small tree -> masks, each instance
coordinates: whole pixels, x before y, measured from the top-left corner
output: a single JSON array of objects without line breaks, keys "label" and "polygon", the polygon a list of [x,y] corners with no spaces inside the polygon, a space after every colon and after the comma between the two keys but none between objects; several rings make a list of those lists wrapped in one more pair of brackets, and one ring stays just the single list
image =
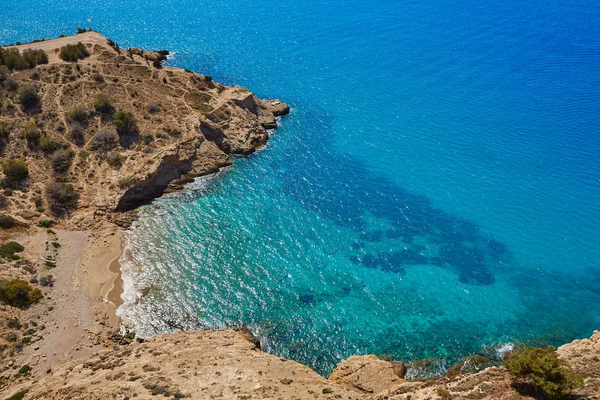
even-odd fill
[{"label": "small tree", "polygon": [[88,51],[85,46],[80,42],[76,44],[69,44],[65,46],[61,47],[59,57],[65,61],[71,61],[75,62],[79,60],[87,57],[90,55]]},{"label": "small tree", "polygon": [[25,308],[39,301],[43,296],[42,292],[39,289],[31,287],[27,282],[20,280],[0,280],[0,300],[9,305],[16,307]]},{"label": "small tree", "polygon": [[66,150],[59,150],[54,153],[51,158],[51,163],[54,171],[61,173],[66,172],[70,168],[72,160],[74,155],[72,151]]},{"label": "small tree", "polygon": [[34,108],[38,105],[40,100],[35,86],[30,84],[26,84],[28,85],[20,86],[18,95],[19,103],[26,109],[30,109]]},{"label": "small tree", "polygon": [[116,127],[117,131],[121,136],[126,135],[134,134],[137,129],[135,120],[133,115],[131,112],[123,111],[118,111],[114,116],[113,121]]},{"label": "small tree", "polygon": [[110,114],[115,111],[111,101],[111,100],[107,95],[103,94],[98,94],[95,99],[93,106],[96,111],[100,113],[106,114]]},{"label": "small tree", "polygon": [[569,369],[565,361],[560,359],[552,346],[544,348],[530,347],[518,349],[508,354],[505,359],[504,366],[507,370],[513,379],[528,379],[538,393],[542,394],[547,398],[551,400],[559,400],[568,396],[572,390],[583,385],[583,378],[579,375]]},{"label": "small tree", "polygon": [[4,85],[8,91],[15,92],[19,87],[19,82],[12,76],[10,75],[6,77],[6,79],[4,81]]},{"label": "small tree", "polygon": [[2,165],[4,174],[10,181],[15,182],[19,182],[23,181],[28,178],[29,174],[28,167],[24,161],[11,159],[6,161]]},{"label": "small tree", "polygon": [[116,133],[110,130],[102,130],[93,135],[90,141],[90,146],[92,150],[104,153],[108,152],[118,146],[119,139]]},{"label": "small tree", "polygon": [[76,208],[78,204],[79,196],[72,185],[70,184],[59,182],[53,182],[48,185],[46,189],[46,195],[48,203],[55,214],[60,215],[70,212]]},{"label": "small tree", "polygon": [[68,120],[71,121],[78,122],[82,124],[86,123],[88,119],[89,115],[89,113],[86,107],[80,105],[73,108],[67,115]]},{"label": "small tree", "polygon": [[33,149],[39,146],[41,134],[39,129],[38,128],[34,123],[29,123],[25,128],[25,138],[27,142],[27,144],[30,149]]},{"label": "small tree", "polygon": [[82,145],[84,141],[85,135],[85,130],[81,124],[77,122],[75,122],[70,125],[69,130],[69,136],[70,140],[78,145]]}]

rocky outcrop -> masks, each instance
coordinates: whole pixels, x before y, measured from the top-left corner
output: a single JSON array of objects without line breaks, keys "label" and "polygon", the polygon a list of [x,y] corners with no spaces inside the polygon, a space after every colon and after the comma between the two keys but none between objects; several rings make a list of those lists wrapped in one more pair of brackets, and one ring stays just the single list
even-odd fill
[{"label": "rocky outcrop", "polygon": [[219,398],[242,399],[363,399],[362,395],[339,386],[320,376],[306,366],[262,352],[244,334],[232,331],[205,331],[201,332],[183,332],[159,336],[142,343],[135,343],[119,350],[105,351],[83,362],[70,363],[50,373],[39,380],[13,389],[8,395],[27,389],[26,399],[38,399],[103,400],[115,398],[146,399],[158,398],[215,399]]},{"label": "rocky outcrop", "polygon": [[406,368],[402,362],[390,362],[384,361],[373,355],[367,355],[363,356],[353,356],[340,364],[337,367],[331,374],[329,380],[349,389],[371,394],[380,392],[395,386],[403,382],[404,375],[406,374]]}]

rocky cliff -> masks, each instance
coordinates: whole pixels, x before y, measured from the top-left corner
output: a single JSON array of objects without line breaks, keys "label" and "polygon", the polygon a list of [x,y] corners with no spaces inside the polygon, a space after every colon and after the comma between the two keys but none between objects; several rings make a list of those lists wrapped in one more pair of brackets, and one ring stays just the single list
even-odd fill
[{"label": "rocky cliff", "polygon": [[[241,331],[205,331],[201,332],[184,332],[162,335],[143,342],[102,352],[86,360],[69,363],[48,373],[35,382],[23,377],[19,385],[12,388],[11,394],[24,393],[26,399],[67,399],[78,400],[186,398],[195,399],[402,399],[515,399],[537,398],[525,386],[513,385],[502,367],[492,367],[475,374],[459,374],[451,378],[444,377],[422,381],[407,381],[402,378],[406,370],[402,364],[383,361],[374,356],[352,357],[338,366],[327,380],[305,366],[262,352],[248,333]],[[558,348],[558,354],[579,370],[586,378],[585,386],[577,391],[576,399],[598,399],[600,392],[600,332],[595,332],[590,339],[578,340]]]}]

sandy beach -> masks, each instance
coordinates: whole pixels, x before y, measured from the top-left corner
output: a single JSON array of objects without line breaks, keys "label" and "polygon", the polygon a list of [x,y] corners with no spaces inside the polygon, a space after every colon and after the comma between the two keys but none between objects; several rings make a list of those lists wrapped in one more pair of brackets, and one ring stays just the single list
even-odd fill
[{"label": "sandy beach", "polygon": [[[19,357],[21,363],[36,367],[36,371],[46,371],[73,359],[87,358],[104,348],[110,334],[119,328],[119,320],[115,313],[120,301],[122,285],[118,260],[122,252],[122,234],[119,228],[107,224],[106,228],[94,234],[88,231],[69,231],[57,230],[52,234],[42,231],[35,235],[23,238],[23,242],[27,247],[30,256],[44,260],[55,260],[57,266],[50,270],[54,283],[46,305],[27,310],[28,319],[36,322],[37,326],[44,326],[44,332],[40,340],[25,348]],[[50,244],[54,241],[61,245],[58,249]]]}]

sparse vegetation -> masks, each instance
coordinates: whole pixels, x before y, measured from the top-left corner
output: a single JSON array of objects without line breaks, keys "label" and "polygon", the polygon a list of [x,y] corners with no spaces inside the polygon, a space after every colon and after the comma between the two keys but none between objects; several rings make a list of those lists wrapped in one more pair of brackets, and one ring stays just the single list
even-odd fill
[{"label": "sparse vegetation", "polygon": [[448,389],[442,386],[438,386],[440,387],[437,387],[436,392],[440,398],[444,400],[448,400],[452,399],[452,396]]},{"label": "sparse vegetation", "polygon": [[47,200],[50,205],[53,212],[58,215],[68,213],[77,207],[79,196],[72,185],[64,182],[53,182],[48,185],[46,189],[46,196]]},{"label": "sparse vegetation", "polygon": [[113,149],[118,146],[119,139],[116,133],[110,130],[101,130],[94,135],[90,141],[90,146],[92,150],[100,152],[107,152]]},{"label": "sparse vegetation", "polygon": [[80,42],[76,44],[68,44],[60,49],[59,57],[65,61],[70,61],[75,62],[81,59],[87,58],[90,54],[83,43]]},{"label": "sparse vegetation", "polygon": [[25,162],[20,160],[10,159],[5,161],[2,165],[4,174],[9,181],[14,182],[19,182],[23,181],[28,178],[29,174],[28,168]]},{"label": "sparse vegetation", "polygon": [[135,120],[133,115],[131,112],[123,111],[119,111],[113,116],[113,121],[116,127],[117,131],[121,136],[125,135],[129,135],[135,133],[137,129]]},{"label": "sparse vegetation", "polygon": [[504,362],[504,366],[514,380],[528,380],[538,393],[543,395],[550,400],[556,400],[563,399],[570,395],[572,390],[583,385],[583,378],[571,370],[569,368],[565,361],[560,359],[552,346],[549,346],[545,348],[527,347],[515,350],[507,355]]},{"label": "sparse vegetation", "polygon": [[39,301],[43,296],[39,289],[31,287],[27,282],[17,279],[15,280],[0,280],[0,301],[15,307],[24,308],[29,306]]}]

